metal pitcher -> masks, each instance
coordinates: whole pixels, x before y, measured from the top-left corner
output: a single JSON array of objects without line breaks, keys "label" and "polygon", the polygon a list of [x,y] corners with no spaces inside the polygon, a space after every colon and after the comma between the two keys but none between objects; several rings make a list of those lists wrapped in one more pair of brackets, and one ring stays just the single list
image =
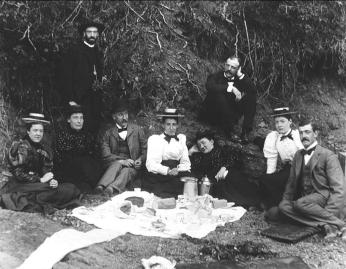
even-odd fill
[{"label": "metal pitcher", "polygon": [[183,191],[184,196],[189,197],[194,197],[198,196],[198,184],[197,186],[198,179],[193,177],[183,177],[182,176],[181,181],[184,182],[184,193]]},{"label": "metal pitcher", "polygon": [[200,184],[199,185],[199,195],[204,196],[202,195],[209,194],[210,189],[211,185],[211,183],[208,177],[206,176],[204,176],[201,180]]}]

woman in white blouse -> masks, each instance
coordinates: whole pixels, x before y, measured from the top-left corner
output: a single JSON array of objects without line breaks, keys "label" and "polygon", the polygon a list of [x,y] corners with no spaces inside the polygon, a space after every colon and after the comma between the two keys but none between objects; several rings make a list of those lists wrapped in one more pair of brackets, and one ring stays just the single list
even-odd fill
[{"label": "woman in white blouse", "polygon": [[191,167],[186,144],[186,136],[183,134],[177,134],[178,121],[183,115],[178,114],[176,109],[165,109],[164,113],[157,116],[162,119],[162,121],[164,132],[159,135],[153,135],[149,137],[148,142],[146,166],[148,172],[142,183],[142,188],[147,191],[164,198],[169,197],[177,197],[178,195],[183,193],[183,182],[181,182],[180,178],[189,174]]},{"label": "woman in white blouse", "polygon": [[[294,130],[291,128],[292,122],[292,114],[296,112],[290,112],[289,107],[275,108],[272,116],[274,117],[276,130],[269,133],[266,138],[263,149],[264,155],[267,160],[267,167],[266,174],[260,177],[260,189],[262,197],[262,201],[265,209],[268,209],[278,205],[280,203],[289,175],[292,160],[297,150],[304,148],[301,142],[298,130]],[[279,160],[281,161],[281,168],[279,171],[277,168]]]}]

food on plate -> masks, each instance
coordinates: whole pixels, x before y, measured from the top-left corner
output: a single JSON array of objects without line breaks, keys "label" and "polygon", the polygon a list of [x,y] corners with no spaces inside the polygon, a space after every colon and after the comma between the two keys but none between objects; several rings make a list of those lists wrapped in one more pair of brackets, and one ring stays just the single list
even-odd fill
[{"label": "food on plate", "polygon": [[144,203],[144,199],[142,197],[132,196],[125,199],[125,200],[129,201],[133,204],[131,205],[136,205],[138,207],[143,207]]},{"label": "food on plate", "polygon": [[138,213],[141,213],[143,216],[148,217],[150,218],[155,216],[156,214],[156,210],[152,208],[144,208],[146,209]]},{"label": "food on plate", "polygon": [[212,200],[212,205],[214,209],[227,207],[227,200],[223,199],[219,200],[214,199],[216,200]]},{"label": "food on plate", "polygon": [[156,210],[152,208],[147,208],[145,211],[146,214],[148,215],[155,216],[156,214]]},{"label": "food on plate", "polygon": [[124,213],[128,215],[130,215],[131,211],[131,202],[127,201],[125,202],[121,205],[120,210]]},{"label": "food on plate", "polygon": [[152,226],[157,229],[164,229],[166,225],[161,220],[157,220],[152,222]]},{"label": "food on plate", "polygon": [[163,199],[159,199],[157,202],[158,209],[174,209],[176,206],[176,200],[173,198],[167,198]]}]

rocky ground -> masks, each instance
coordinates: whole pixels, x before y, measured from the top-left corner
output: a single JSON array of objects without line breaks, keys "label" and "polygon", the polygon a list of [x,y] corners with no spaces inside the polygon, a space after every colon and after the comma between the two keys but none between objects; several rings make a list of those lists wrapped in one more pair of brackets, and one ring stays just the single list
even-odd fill
[{"label": "rocky ground", "polygon": [[[231,264],[247,264],[251,261],[255,263],[268,258],[294,256],[300,257],[312,268],[346,268],[346,243],[338,239],[324,240],[322,235],[316,235],[296,244],[281,243],[260,235],[259,231],[270,226],[263,219],[263,213],[258,211],[252,211],[246,213],[240,221],[228,224],[224,227],[220,227],[201,240],[192,239],[184,236],[180,239],[168,239],[139,236],[128,234],[116,238],[111,241],[97,244],[71,253],[53,267],[57,269],[74,268],[140,268],[142,258],[148,258],[154,255],[162,256],[175,261],[179,264],[194,263],[202,263],[223,260]],[[13,212],[6,210],[0,210],[1,235],[0,240],[0,268],[8,269],[15,268],[49,236],[59,230],[66,228],[74,228],[81,231],[87,231],[95,227],[69,216],[70,210],[61,210],[47,216],[36,214]],[[89,195],[83,200],[86,205],[95,205],[105,201],[103,197]],[[243,268],[256,268],[248,266]]]}]

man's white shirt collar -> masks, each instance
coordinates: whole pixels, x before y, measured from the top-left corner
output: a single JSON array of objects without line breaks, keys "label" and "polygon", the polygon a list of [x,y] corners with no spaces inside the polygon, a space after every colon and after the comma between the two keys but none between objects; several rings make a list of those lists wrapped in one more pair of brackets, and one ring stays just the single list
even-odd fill
[{"label": "man's white shirt collar", "polygon": [[93,45],[88,43],[85,41],[83,41],[85,45],[86,45],[91,48],[95,47],[95,44],[93,44]]},{"label": "man's white shirt collar", "polygon": [[308,150],[314,147],[318,144],[316,140],[314,143],[309,146],[306,150]]},{"label": "man's white shirt collar", "polygon": [[[126,131],[118,132],[118,134],[122,140],[125,140],[127,135],[127,129]],[[116,125],[118,129],[122,129],[122,127],[117,124]]]}]

